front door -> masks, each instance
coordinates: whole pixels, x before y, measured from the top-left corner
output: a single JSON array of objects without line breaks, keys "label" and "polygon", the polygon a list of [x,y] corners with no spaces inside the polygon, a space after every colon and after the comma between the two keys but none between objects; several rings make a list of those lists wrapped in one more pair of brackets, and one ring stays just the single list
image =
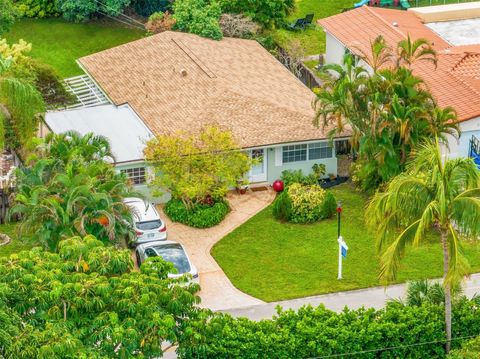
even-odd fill
[{"label": "front door", "polygon": [[254,149],[249,151],[252,159],[254,163],[251,168],[249,176],[249,181],[253,183],[264,182],[268,181],[267,180],[266,157],[266,153],[265,149]]}]

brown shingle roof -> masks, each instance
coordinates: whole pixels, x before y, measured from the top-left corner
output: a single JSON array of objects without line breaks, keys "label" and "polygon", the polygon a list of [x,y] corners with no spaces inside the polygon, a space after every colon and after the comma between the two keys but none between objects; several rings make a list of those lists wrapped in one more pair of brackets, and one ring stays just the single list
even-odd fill
[{"label": "brown shingle roof", "polygon": [[394,46],[401,40],[406,38],[410,34],[411,39],[425,38],[433,43],[439,57],[438,67],[436,69],[431,63],[419,62],[414,65],[414,73],[423,78],[435,98],[442,107],[451,106],[457,110],[459,122],[480,116],[480,82],[477,77],[480,72],[480,45],[458,46],[453,47],[432,30],[423,24],[414,12],[363,6],[359,8],[326,18],[318,21],[321,26],[345,46],[355,53],[357,48],[368,53],[370,42],[381,34],[390,45]]},{"label": "brown shingle roof", "polygon": [[175,32],[165,32],[82,58],[78,61],[102,88],[115,104],[128,103],[138,114],[155,134],[164,134],[182,130],[192,130],[208,123],[215,123],[226,128],[230,128],[243,148],[287,142],[327,138],[325,132],[312,126],[312,121],[314,113],[311,104],[314,94],[262,47],[256,41],[227,38],[220,41],[209,40],[195,35]]}]

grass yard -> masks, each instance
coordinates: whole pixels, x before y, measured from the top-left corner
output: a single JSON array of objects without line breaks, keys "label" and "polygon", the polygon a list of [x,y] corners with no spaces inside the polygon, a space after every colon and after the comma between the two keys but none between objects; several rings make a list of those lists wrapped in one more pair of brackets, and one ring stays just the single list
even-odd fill
[{"label": "grass yard", "polygon": [[0,227],[0,232],[9,235],[12,240],[9,244],[0,246],[0,257],[5,257],[11,255],[9,254],[17,253],[23,250],[27,250],[33,247],[32,246],[31,243],[23,242],[17,239],[16,232],[16,224],[2,224]]},{"label": "grass yard", "polygon": [[[285,29],[279,29],[274,32],[273,35],[275,39],[281,46],[285,46],[291,40],[296,39],[300,41],[306,51],[306,55],[320,54],[325,52],[325,32],[318,26],[313,24],[309,29],[302,31],[293,31]],[[339,13],[345,8],[351,8],[356,0],[296,0],[296,10],[289,16],[289,20],[293,22],[298,18],[304,17],[310,13],[314,13],[314,23],[316,24],[317,19],[331,16]]]},{"label": "grass yard", "polygon": [[[344,263],[343,281],[337,280],[337,266],[338,252],[336,219],[327,220],[311,225],[299,225],[276,222],[271,213],[271,205],[217,243],[212,250],[212,254],[235,286],[244,292],[266,301],[274,301],[381,285],[378,278],[379,268],[379,259],[376,253],[374,236],[366,230],[363,217],[367,197],[354,190],[349,183],[333,188],[336,199],[343,201],[342,234],[349,247],[348,255]],[[425,246],[408,249],[398,277],[399,282],[414,279],[442,277],[442,258],[441,247],[436,237],[432,237]],[[472,272],[480,272],[480,244],[465,243],[464,247],[466,256],[470,263]]]},{"label": "grass yard", "polygon": [[80,57],[141,38],[145,33],[141,31],[124,27],[116,23],[104,21],[100,22],[76,23],[67,22],[61,19],[22,19],[16,22],[10,32],[4,35],[10,43],[23,39],[32,44],[31,56],[53,66],[63,78],[82,74],[82,71],[75,62]]},{"label": "grass yard", "polygon": [[[296,0],[296,9],[289,17],[290,22],[294,22],[297,18],[301,18],[310,13],[314,13],[314,23],[318,19],[328,17],[340,13],[343,9],[352,8],[354,4],[360,0]],[[300,41],[306,51],[306,55],[320,54],[325,52],[325,34],[322,28],[314,24],[310,29],[302,31],[292,31],[285,29],[274,30],[273,35],[278,44],[283,47],[291,40],[296,39]],[[411,6],[420,6],[439,5],[462,2],[470,2],[475,0],[410,0]]]}]

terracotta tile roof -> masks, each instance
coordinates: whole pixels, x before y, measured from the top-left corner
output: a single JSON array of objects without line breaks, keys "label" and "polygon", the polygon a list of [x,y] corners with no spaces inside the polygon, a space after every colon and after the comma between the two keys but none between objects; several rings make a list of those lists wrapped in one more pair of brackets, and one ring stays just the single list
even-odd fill
[{"label": "terracotta tile roof", "polygon": [[401,40],[406,38],[410,34],[411,39],[425,38],[433,43],[439,57],[438,67],[436,69],[432,64],[419,62],[413,66],[415,74],[423,78],[431,92],[442,107],[451,106],[457,110],[459,121],[463,121],[480,116],[480,50],[480,45],[452,46],[424,24],[413,12],[364,6],[360,8],[319,20],[318,22],[324,29],[352,51],[357,52],[356,48],[368,52],[370,43],[381,33],[390,45],[394,46]]},{"label": "terracotta tile roof", "polygon": [[252,147],[279,143],[327,138],[325,132],[314,127],[312,121],[314,113],[311,104],[314,94],[262,47],[256,41],[226,38],[220,41],[209,40],[195,35],[175,32],[165,32],[82,58],[78,61],[102,88],[115,104],[128,103],[138,114],[155,134],[173,133],[178,130],[192,130],[208,123],[215,123],[223,127],[231,129],[242,147]]}]

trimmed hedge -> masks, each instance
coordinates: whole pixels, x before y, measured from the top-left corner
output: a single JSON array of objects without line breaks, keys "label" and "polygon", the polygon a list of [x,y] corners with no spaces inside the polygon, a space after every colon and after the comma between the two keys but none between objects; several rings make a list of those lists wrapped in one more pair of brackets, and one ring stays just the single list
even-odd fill
[{"label": "trimmed hedge", "polygon": [[[302,358],[319,357],[354,353],[348,358],[445,358],[443,342],[445,337],[444,328],[444,306],[428,304],[418,307],[411,307],[391,302],[386,309],[378,310],[370,309],[348,310],[338,313],[328,310],[322,305],[316,308],[308,306],[300,309],[296,312],[291,310],[280,312],[274,319],[256,322],[243,318],[236,319],[224,314],[214,314],[212,318],[196,326],[198,331],[180,339],[179,353],[181,358]],[[454,305],[452,338],[480,334],[480,308],[478,302],[464,299]],[[463,343],[453,340],[451,345],[456,348]]]},{"label": "trimmed hedge", "polygon": [[187,209],[182,201],[178,199],[170,199],[165,206],[165,212],[172,221],[179,222],[192,227],[199,228],[207,228],[215,226],[222,221],[230,210],[228,203],[225,201],[217,201],[212,205],[198,204],[200,203],[195,204],[192,210]]}]

